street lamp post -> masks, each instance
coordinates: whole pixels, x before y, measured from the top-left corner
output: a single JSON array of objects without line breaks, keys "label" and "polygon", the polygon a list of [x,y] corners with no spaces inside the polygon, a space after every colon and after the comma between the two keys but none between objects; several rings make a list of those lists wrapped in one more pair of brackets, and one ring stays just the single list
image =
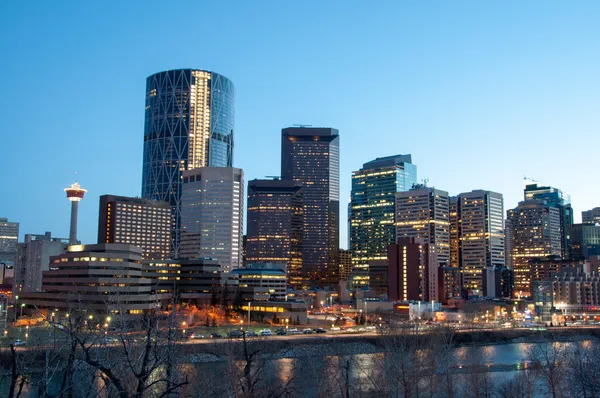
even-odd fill
[{"label": "street lamp post", "polygon": [[249,302],[248,305],[248,331],[250,327],[250,322],[251,306],[252,302]]}]

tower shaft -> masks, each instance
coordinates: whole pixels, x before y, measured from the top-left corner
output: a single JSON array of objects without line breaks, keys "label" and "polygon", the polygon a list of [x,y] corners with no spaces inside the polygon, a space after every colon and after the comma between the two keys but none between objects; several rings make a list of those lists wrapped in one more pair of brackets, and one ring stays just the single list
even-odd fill
[{"label": "tower shaft", "polygon": [[78,243],[77,238],[77,231],[78,209],[78,201],[72,201],[71,204],[71,216],[70,225],[69,244],[73,245]]}]

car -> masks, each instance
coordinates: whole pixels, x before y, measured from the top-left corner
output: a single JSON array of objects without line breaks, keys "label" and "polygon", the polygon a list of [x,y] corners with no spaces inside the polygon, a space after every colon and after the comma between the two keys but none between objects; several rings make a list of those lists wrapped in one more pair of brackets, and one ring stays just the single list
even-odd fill
[{"label": "car", "polygon": [[119,340],[113,337],[105,337],[102,341],[102,343],[106,345],[115,344],[119,342]]},{"label": "car", "polygon": [[243,332],[240,330],[234,330],[230,332],[229,335],[230,338],[239,338],[243,337]]},{"label": "car", "polygon": [[329,329],[332,331],[340,331],[341,329],[340,327],[334,326]]},{"label": "car", "polygon": [[358,331],[354,328],[350,327],[350,328],[345,329],[345,332],[352,333],[354,333]]},{"label": "car", "polygon": [[326,330],[322,328],[318,327],[320,328],[316,328],[315,331],[314,329],[315,333],[326,333]]},{"label": "car", "polygon": [[298,330],[299,329],[293,328],[288,331],[288,334],[292,335],[296,335],[301,334],[303,333]]},{"label": "car", "polygon": [[219,339],[224,337],[221,334],[217,333],[212,333],[210,336],[211,339]]},{"label": "car", "polygon": [[272,336],[273,334],[271,330],[269,329],[264,329],[260,331],[260,335],[263,336]]},{"label": "car", "polygon": [[308,328],[305,329],[301,332],[304,334],[312,334],[314,333],[312,329]]},{"label": "car", "polygon": [[27,344],[24,341],[17,339],[15,340],[11,343],[14,346],[23,346]]},{"label": "car", "polygon": [[253,331],[249,331],[247,332],[246,333],[246,337],[256,337],[259,335],[255,332]]},{"label": "car", "polygon": [[368,330],[364,327],[360,327],[358,330],[358,332],[365,332]]},{"label": "car", "polygon": [[283,335],[287,335],[287,331],[284,329],[278,329],[275,331],[276,335],[283,336]]},{"label": "car", "polygon": [[376,326],[367,326],[365,329],[368,331],[372,331],[376,330]]},{"label": "car", "polygon": [[193,332],[189,332],[185,334],[185,337],[188,339],[194,339],[196,338],[196,334]]}]

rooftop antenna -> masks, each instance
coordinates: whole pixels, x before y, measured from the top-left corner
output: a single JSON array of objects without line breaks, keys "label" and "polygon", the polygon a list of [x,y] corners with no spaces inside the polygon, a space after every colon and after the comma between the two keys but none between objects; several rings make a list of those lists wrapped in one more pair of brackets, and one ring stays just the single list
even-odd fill
[{"label": "rooftop antenna", "polygon": [[293,127],[297,127],[301,128],[312,127],[312,125],[304,124],[292,124]]}]

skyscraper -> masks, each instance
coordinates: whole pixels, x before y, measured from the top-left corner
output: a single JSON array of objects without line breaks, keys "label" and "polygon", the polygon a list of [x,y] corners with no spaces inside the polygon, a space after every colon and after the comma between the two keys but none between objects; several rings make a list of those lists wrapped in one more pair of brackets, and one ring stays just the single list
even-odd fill
[{"label": "skyscraper", "polygon": [[302,246],[303,214],[303,189],[301,185],[290,180],[259,180],[255,179],[248,183],[246,263],[286,263],[288,283],[295,288],[300,288],[303,282],[302,271]]},{"label": "skyscraper", "polygon": [[172,225],[172,217],[170,204],[165,202],[111,195],[102,195],[100,199],[98,234],[98,243],[118,243],[131,244],[142,248],[143,258],[156,260],[169,258],[170,252]]},{"label": "skyscraper", "polygon": [[570,196],[559,189],[548,186],[539,186],[536,184],[526,184],[524,191],[524,200],[542,200],[558,209],[560,213],[560,232],[562,243],[560,256],[564,259],[568,259],[570,254],[569,252],[570,238],[570,229],[573,222],[573,210],[570,201]]},{"label": "skyscraper", "polygon": [[223,76],[213,72],[189,69],[181,69],[157,73],[147,78],[142,183],[142,198],[169,202],[172,209],[174,222],[172,252],[177,255],[179,248],[181,219],[182,171],[204,167],[231,167],[233,163],[234,133],[234,87],[231,81]]},{"label": "skyscraper", "polygon": [[420,238],[430,245],[430,249],[436,253],[438,266],[448,266],[450,262],[450,237],[449,214],[449,197],[446,191],[426,187],[396,194],[396,234],[398,239],[407,237]]},{"label": "skyscraper", "polygon": [[10,263],[10,265],[14,265],[16,255],[19,231],[19,222],[9,222],[7,218],[0,218],[0,263]]},{"label": "skyscraper", "polygon": [[411,155],[396,155],[377,159],[364,164],[360,170],[353,172],[350,211],[350,249],[352,253],[353,267],[367,268],[370,261],[387,259],[387,247],[396,242],[396,228],[394,224],[396,197],[396,193],[410,190],[416,182],[417,174],[417,167],[412,164]]},{"label": "skyscraper", "polygon": [[339,246],[339,137],[338,130],[331,128],[291,127],[282,130],[282,161],[281,174],[283,179],[302,184],[304,188],[304,228],[302,242],[303,274],[308,279],[322,286],[337,286],[339,278],[339,270],[337,257]]},{"label": "skyscraper", "polygon": [[561,257],[562,249],[561,222],[561,212],[557,207],[540,200],[529,200],[520,203],[515,209],[508,210],[507,216],[511,230],[510,234],[512,241],[510,245],[515,284],[515,296],[530,296],[530,267],[529,260],[533,258],[545,257],[553,255]]},{"label": "skyscraper", "polygon": [[587,211],[582,211],[582,223],[587,224],[596,224],[596,223],[600,224],[600,207],[597,207]]},{"label": "skyscraper", "polygon": [[182,223],[180,250],[180,258],[215,258],[227,273],[242,265],[242,234],[243,224],[244,190],[243,173],[241,169],[226,167],[205,167],[183,172],[182,203],[181,217]]},{"label": "skyscraper", "polygon": [[582,258],[588,259],[590,255],[595,255],[600,254],[600,226],[595,224],[587,223],[589,224],[573,224],[571,230],[571,237],[570,258],[573,260],[578,260]]},{"label": "skyscraper", "polygon": [[[502,194],[483,190],[476,190],[471,192],[458,194],[457,208],[458,228],[458,260],[462,273],[463,287],[473,294],[484,296],[491,296],[493,281],[489,280],[490,286],[486,290],[486,270],[491,271],[502,269],[505,265],[505,253],[503,220],[504,212]],[[490,271],[488,275],[493,275]]]}]

